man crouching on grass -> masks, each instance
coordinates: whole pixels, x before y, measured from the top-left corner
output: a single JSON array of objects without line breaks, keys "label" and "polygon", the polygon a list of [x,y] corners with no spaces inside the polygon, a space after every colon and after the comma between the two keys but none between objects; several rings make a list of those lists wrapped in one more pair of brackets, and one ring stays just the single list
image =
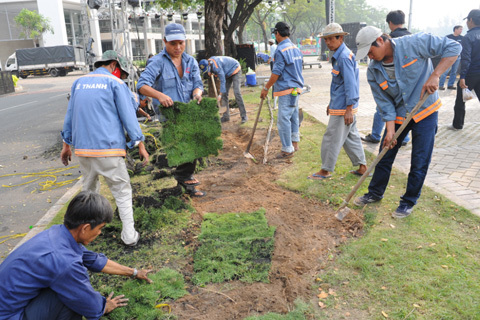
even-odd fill
[{"label": "man crouching on grass", "polygon": [[113,218],[113,211],[109,203],[102,195],[89,191],[82,191],[70,203],[66,212],[63,225],[55,225],[32,238],[10,254],[0,266],[0,319],[23,320],[33,319],[38,320],[82,319],[82,315],[88,319],[98,319],[103,315],[112,311],[118,307],[126,306],[128,299],[121,295],[113,297],[113,292],[106,298],[94,290],[90,282],[87,270],[131,277],[152,282],[146,275],[152,270],[139,270],[121,265],[108,259],[104,255],[87,250],[84,246],[89,244],[101,233],[101,229]]}]

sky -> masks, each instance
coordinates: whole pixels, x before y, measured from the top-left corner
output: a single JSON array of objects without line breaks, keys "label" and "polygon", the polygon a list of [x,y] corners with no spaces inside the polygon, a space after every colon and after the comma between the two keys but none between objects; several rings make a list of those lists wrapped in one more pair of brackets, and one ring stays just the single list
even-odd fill
[{"label": "sky", "polygon": [[[455,24],[464,25],[463,35],[467,30],[465,20],[461,20],[467,16],[469,11],[473,9],[480,9],[480,0],[412,0],[412,25],[410,29],[414,28],[418,30],[436,33],[433,31],[441,32],[446,28],[440,28],[446,24],[454,24],[448,29],[450,34]],[[406,27],[408,27],[408,21],[410,4],[410,0],[365,0],[370,5],[376,7],[381,7],[385,8],[389,11],[394,10],[402,10],[406,16]]]}]

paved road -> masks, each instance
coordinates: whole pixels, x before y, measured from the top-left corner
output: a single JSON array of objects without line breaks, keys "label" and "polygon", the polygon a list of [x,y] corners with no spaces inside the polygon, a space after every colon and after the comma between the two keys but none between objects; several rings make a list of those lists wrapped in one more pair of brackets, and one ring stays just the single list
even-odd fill
[{"label": "paved road", "polygon": [[[439,111],[439,122],[432,162],[426,180],[426,185],[458,204],[470,210],[476,215],[480,215],[480,121],[477,116],[480,112],[480,102],[476,100],[467,102],[467,111],[464,129],[460,131],[452,131],[447,129],[453,118],[453,112],[456,90],[440,91],[440,97],[443,104]],[[328,118],[324,112],[329,101],[329,92],[331,77],[331,65],[323,61],[323,66],[320,70],[316,67],[305,69],[303,73],[306,83],[312,85],[312,92],[300,98],[300,106],[323,123],[328,124]],[[361,134],[365,135],[371,132],[372,117],[375,111],[375,104],[366,77],[366,66],[360,66],[360,104],[357,116],[357,126]],[[409,172],[411,147],[410,143],[400,151],[395,162],[395,167],[405,173]],[[373,154],[378,154],[378,144],[372,144],[364,143],[364,147]],[[315,61],[316,57],[306,57],[307,61]]]},{"label": "paved road", "polygon": [[[82,73],[76,73],[63,77],[53,78],[49,76],[20,79],[18,84],[24,89],[17,93],[0,96],[0,175],[18,173],[33,172],[37,173],[45,170],[64,167],[59,160],[59,155],[61,144],[60,132],[62,128],[67,105],[67,95],[73,82]],[[72,185],[68,185],[54,190],[36,193],[35,189],[39,187],[38,182],[47,180],[45,178],[23,186],[8,188],[2,186],[22,183],[32,179],[23,179],[19,176],[0,178],[0,233],[0,237],[29,232],[29,226],[34,225],[47,211]],[[0,263],[4,257],[21,239],[15,238],[0,244]],[[79,169],[66,171],[72,173],[72,177],[59,177],[60,181],[79,177]],[[1,242],[7,238],[0,238]]]}]

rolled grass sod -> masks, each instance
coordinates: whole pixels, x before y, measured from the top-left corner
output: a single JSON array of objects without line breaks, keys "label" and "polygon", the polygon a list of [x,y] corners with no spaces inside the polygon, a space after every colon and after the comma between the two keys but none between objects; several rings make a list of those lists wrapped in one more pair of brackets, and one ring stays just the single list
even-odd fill
[{"label": "rolled grass sod", "polygon": [[217,103],[215,99],[205,97],[199,105],[195,100],[187,104],[179,102],[175,102],[173,107],[162,109],[162,113],[167,119],[163,127],[163,131],[161,137],[161,142],[167,155],[168,166],[177,166],[181,164],[188,163],[200,158],[206,157],[210,155],[218,155],[218,151],[222,149],[223,143],[220,138],[221,134],[221,125],[219,120]]}]

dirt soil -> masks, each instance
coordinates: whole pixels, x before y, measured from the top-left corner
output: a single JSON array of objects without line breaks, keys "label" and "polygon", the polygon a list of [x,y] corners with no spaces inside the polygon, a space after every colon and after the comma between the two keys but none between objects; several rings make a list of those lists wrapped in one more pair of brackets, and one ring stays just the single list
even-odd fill
[{"label": "dirt soil", "polygon": [[[218,284],[210,284],[203,288],[192,286],[188,288],[191,294],[177,300],[172,306],[173,313],[180,319],[202,319],[209,320],[242,319],[248,316],[263,314],[270,312],[285,313],[293,309],[295,300],[299,298],[306,302],[319,301],[312,287],[319,272],[327,265],[329,252],[334,252],[336,247],[350,236],[348,229],[349,222],[340,223],[334,218],[335,210],[318,201],[312,200],[278,186],[275,182],[281,173],[292,166],[291,162],[274,158],[280,151],[281,144],[274,125],[273,138],[269,146],[268,164],[262,164],[264,143],[267,129],[257,129],[251,151],[258,163],[244,157],[244,153],[250,137],[251,129],[240,126],[240,117],[231,115],[231,121],[222,125],[224,147],[216,163],[196,175],[201,184],[198,188],[208,193],[204,198],[195,198],[192,203],[196,210],[195,218],[200,222],[204,213],[211,212],[221,213],[236,212],[252,212],[264,207],[269,224],[276,227],[275,246],[269,279],[270,283],[254,283],[250,284],[237,281]],[[191,264],[184,272],[187,276],[194,271]],[[250,111],[249,118],[254,119],[255,115]]]}]

